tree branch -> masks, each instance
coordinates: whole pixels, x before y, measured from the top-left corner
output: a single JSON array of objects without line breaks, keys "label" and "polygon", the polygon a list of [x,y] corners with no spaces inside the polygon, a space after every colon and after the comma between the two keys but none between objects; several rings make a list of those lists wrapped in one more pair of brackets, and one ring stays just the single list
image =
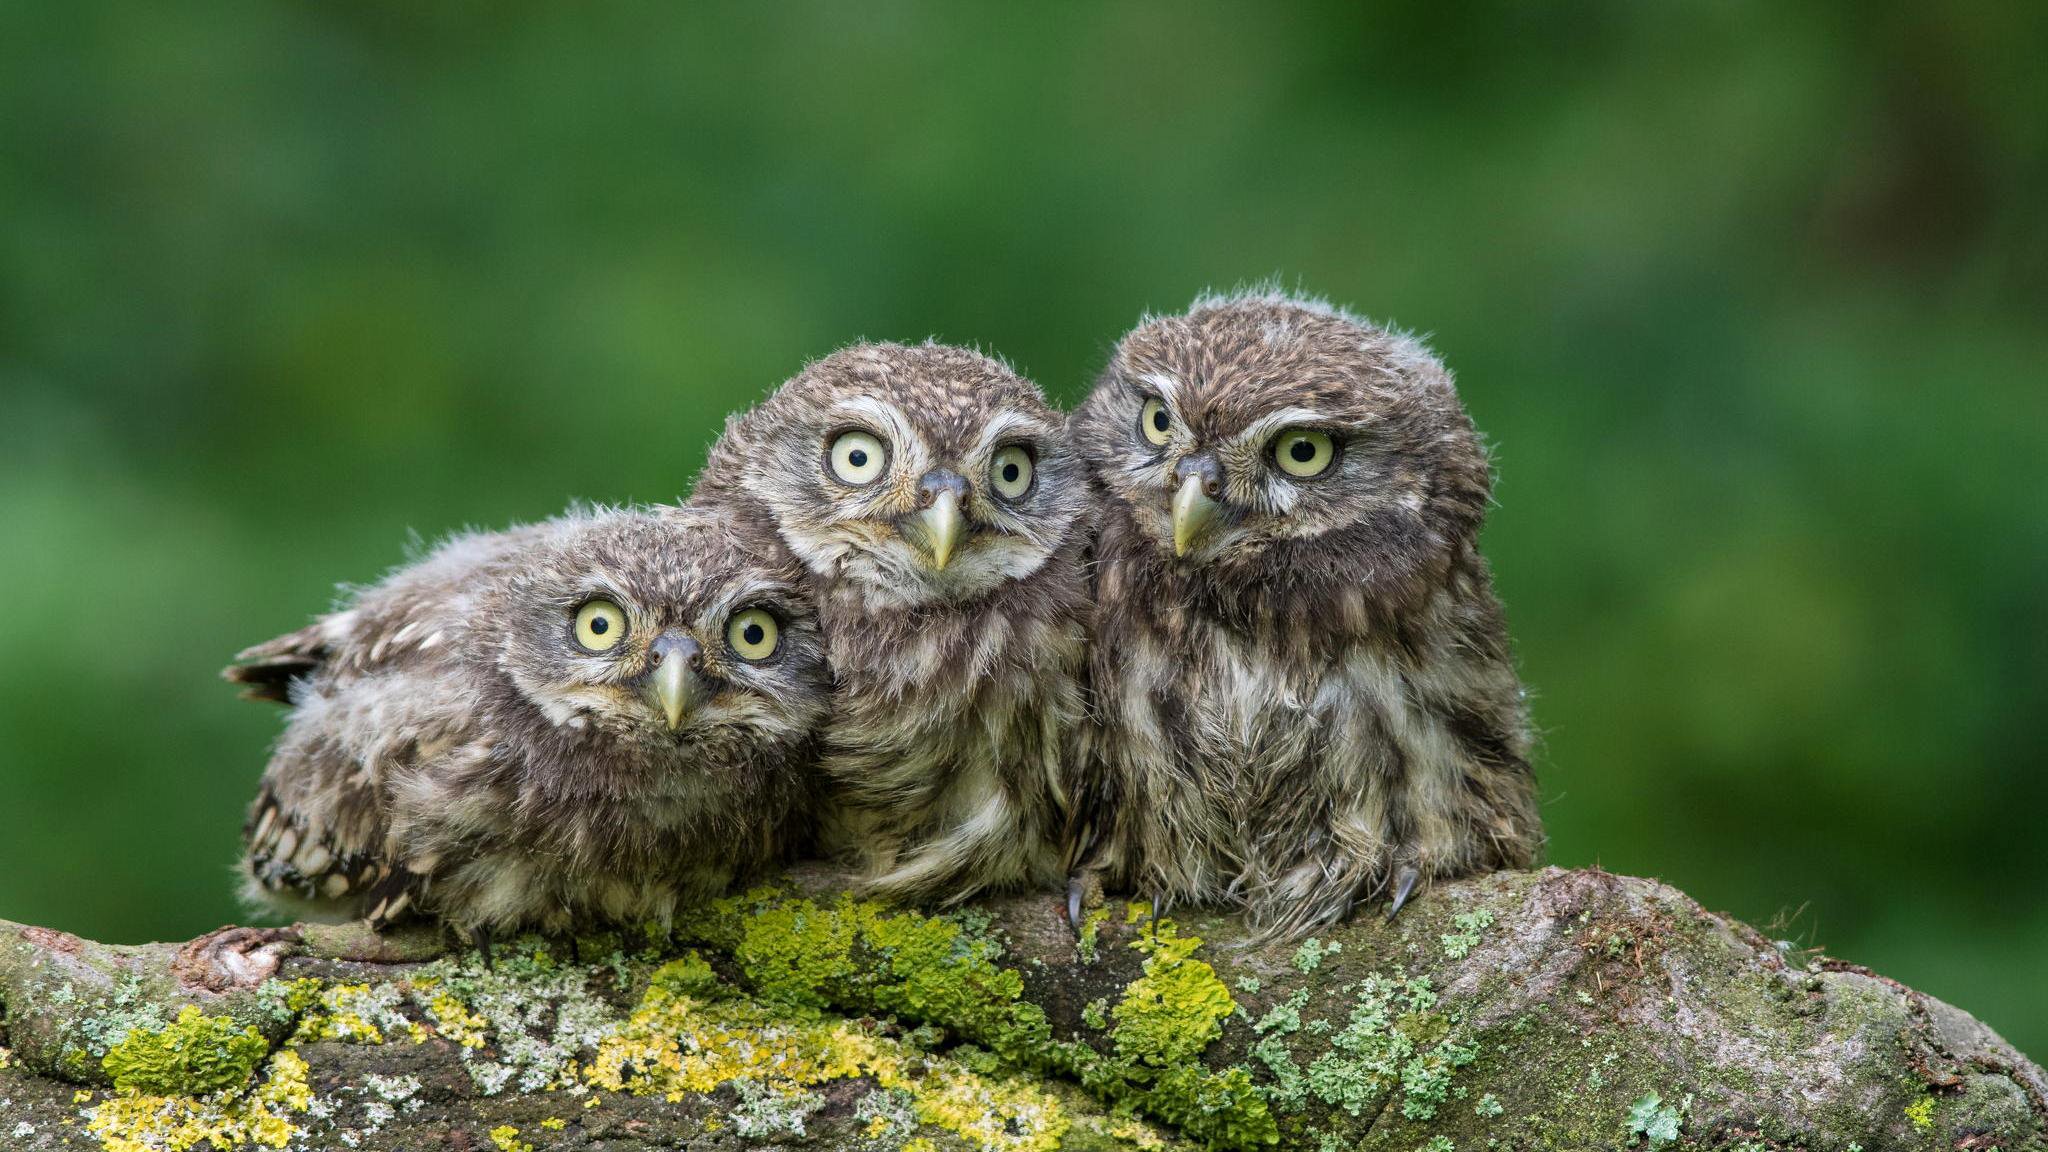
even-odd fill
[{"label": "tree branch", "polygon": [[1369,915],[1300,948],[1250,947],[1233,917],[1195,914],[1156,924],[1121,902],[1093,912],[1078,946],[1053,896],[1004,899],[938,918],[855,900],[830,873],[810,869],[694,913],[668,933],[501,945],[492,969],[425,930],[379,937],[358,927],[228,928],[182,945],[105,946],[44,929],[0,923],[0,1147],[24,1149],[252,1146],[384,1149],[641,1149],[805,1143],[833,1149],[1200,1147],[1401,1149],[1749,1147],[2048,1150],[2048,1083],[2039,1069],[1967,1014],[1850,964],[1792,953],[1654,881],[1550,868],[1459,882],[1427,893],[1390,926]]}]

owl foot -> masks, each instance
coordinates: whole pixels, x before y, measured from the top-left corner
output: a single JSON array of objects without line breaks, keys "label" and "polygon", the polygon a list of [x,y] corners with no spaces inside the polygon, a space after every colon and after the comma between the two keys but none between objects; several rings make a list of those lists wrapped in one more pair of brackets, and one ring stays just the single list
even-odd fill
[{"label": "owl foot", "polygon": [[1070,928],[1078,935],[1083,931],[1085,910],[1100,906],[1105,898],[1100,874],[1090,870],[1076,871],[1070,878],[1067,890],[1066,914]]},{"label": "owl foot", "polygon": [[1390,906],[1385,919],[1390,923],[1410,898],[1419,880],[1419,872],[1415,867],[1404,865],[1397,872],[1394,878],[1394,890]]},{"label": "owl foot", "polygon": [[494,971],[493,936],[489,929],[477,928],[469,931],[470,943],[480,955],[486,971]]}]

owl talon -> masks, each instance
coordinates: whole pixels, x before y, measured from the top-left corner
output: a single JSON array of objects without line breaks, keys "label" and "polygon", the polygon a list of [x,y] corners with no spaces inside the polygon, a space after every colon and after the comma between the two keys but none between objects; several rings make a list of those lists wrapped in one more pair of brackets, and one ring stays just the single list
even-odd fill
[{"label": "owl talon", "polygon": [[1410,898],[1419,880],[1419,871],[1411,866],[1402,866],[1395,875],[1394,890],[1389,910],[1386,915],[1386,921],[1391,922]]},{"label": "owl talon", "polygon": [[1082,910],[1085,886],[1078,876],[1070,879],[1067,892],[1066,910],[1068,923],[1078,936],[1082,927]]},{"label": "owl talon", "polygon": [[494,971],[493,935],[489,930],[480,928],[470,931],[470,943],[479,954],[486,971]]}]

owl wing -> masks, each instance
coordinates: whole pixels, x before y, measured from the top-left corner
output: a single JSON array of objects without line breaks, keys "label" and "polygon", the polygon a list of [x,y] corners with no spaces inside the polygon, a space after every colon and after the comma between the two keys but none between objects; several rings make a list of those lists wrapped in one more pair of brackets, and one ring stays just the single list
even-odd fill
[{"label": "owl wing", "polygon": [[357,595],[348,607],[242,653],[223,675],[249,698],[274,700],[293,706],[292,717],[270,760],[244,830],[250,896],[286,910],[368,917],[377,926],[402,917],[426,881],[424,874],[404,866],[389,841],[388,783],[467,736],[469,689],[459,651],[482,584],[518,558],[521,547],[544,527],[458,537]]},{"label": "owl wing", "polygon": [[321,671],[337,676],[360,674],[438,647],[465,624],[471,609],[471,598],[478,584],[513,560],[521,548],[546,531],[548,525],[534,525],[503,532],[459,534],[414,563],[398,569],[376,585],[356,592],[348,608],[321,616],[313,624],[242,651],[222,674],[224,679],[241,686],[243,698],[291,703],[292,686]]}]

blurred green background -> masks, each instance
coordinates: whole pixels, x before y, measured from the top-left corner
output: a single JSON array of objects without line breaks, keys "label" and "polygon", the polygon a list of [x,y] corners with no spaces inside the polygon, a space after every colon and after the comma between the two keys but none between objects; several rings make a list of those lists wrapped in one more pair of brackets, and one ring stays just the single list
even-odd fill
[{"label": "blurred green background", "polygon": [[546,516],[573,498],[662,501],[685,493],[722,416],[843,341],[934,336],[1002,352],[1064,402],[1082,394],[1115,338],[1146,310],[1177,310],[1201,289],[1272,275],[1432,335],[1498,454],[1498,505],[1486,537],[1548,742],[1541,763],[1554,862],[1661,876],[1720,908],[1912,983],[1978,1013],[2036,1056],[2048,1055],[2048,657],[2048,7],[2000,2],[1910,6],[1402,4],[1362,12],[1253,6],[750,5],[745,7],[391,3],[0,7],[0,788],[0,915],[116,940],[184,937],[230,920],[239,820],[281,713],[238,701],[215,673],[237,648],[288,629],[401,558],[407,536]]}]

